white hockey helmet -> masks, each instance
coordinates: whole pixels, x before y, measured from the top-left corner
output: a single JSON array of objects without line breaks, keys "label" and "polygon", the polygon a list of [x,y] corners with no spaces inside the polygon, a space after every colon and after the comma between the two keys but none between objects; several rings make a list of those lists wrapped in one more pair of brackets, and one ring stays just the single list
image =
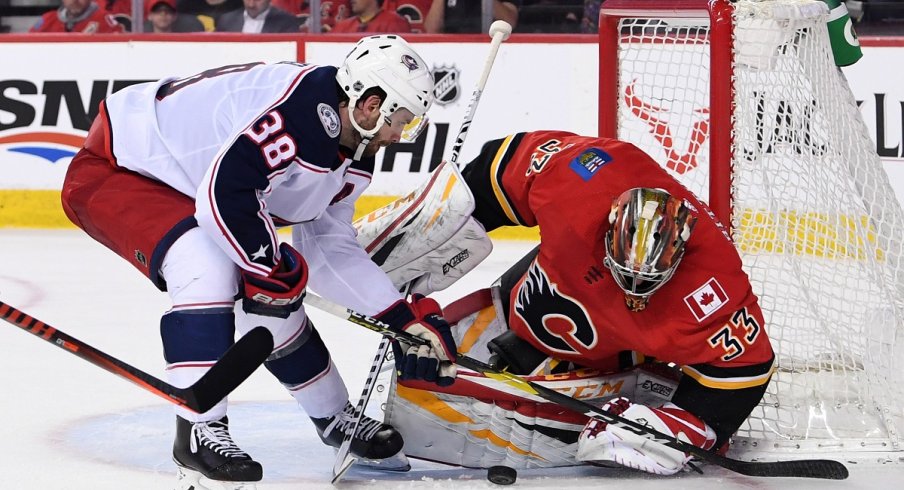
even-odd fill
[{"label": "white hockey helmet", "polygon": [[[375,35],[361,39],[347,56],[343,64],[339,67],[336,77],[338,83],[349,98],[348,110],[351,122],[355,129],[368,141],[373,138],[382,125],[398,110],[404,108],[413,113],[414,119],[405,128],[401,138],[412,142],[426,126],[426,112],[434,102],[434,83],[432,75],[423,59],[416,53],[404,39],[397,35]],[[384,117],[379,119],[375,128],[368,130],[361,128],[352,116],[352,111],[363,93],[373,87],[378,87],[386,93],[386,98],[379,109]]]},{"label": "white hockey helmet", "polygon": [[615,281],[625,293],[626,304],[631,311],[640,311],[644,309],[650,296],[672,277],[685,252],[685,246],[697,219],[690,207],[684,200],[673,197],[663,189],[643,188],[633,188],[623,193],[613,201],[609,217],[610,227],[605,237],[606,256],[604,262],[611,272]]}]

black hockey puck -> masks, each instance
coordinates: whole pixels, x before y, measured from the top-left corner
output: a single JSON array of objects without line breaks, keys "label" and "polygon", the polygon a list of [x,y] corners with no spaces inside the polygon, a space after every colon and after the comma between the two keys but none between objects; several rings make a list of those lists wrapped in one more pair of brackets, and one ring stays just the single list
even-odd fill
[{"label": "black hockey puck", "polygon": [[487,478],[490,482],[499,485],[510,485],[516,482],[517,476],[516,469],[505,466],[493,466],[488,469]]}]

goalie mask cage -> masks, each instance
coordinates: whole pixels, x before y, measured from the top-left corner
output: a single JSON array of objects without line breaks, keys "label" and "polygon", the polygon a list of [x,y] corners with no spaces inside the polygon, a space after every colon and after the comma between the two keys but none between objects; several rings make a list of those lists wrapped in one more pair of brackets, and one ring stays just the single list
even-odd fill
[{"label": "goalie mask cage", "polygon": [[777,359],[776,370],[764,398],[734,437],[731,455],[743,459],[786,459],[815,453],[840,452],[851,458],[862,456],[900,459],[904,421],[904,275],[901,258],[904,217],[863,122],[855,100],[841,71],[834,65],[826,24],[830,12],[822,1],[612,0],[603,3],[600,14],[600,135],[634,142],[707,202],[722,222],[728,224],[763,310]]}]

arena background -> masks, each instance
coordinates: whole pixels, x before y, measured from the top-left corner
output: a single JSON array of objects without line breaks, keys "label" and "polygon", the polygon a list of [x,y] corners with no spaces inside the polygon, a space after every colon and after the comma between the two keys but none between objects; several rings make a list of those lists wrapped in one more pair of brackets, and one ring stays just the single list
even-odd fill
[{"label": "arena background", "polygon": [[[309,36],[273,34],[257,35],[203,33],[176,35],[39,36],[7,35],[0,38],[6,69],[0,77],[0,227],[37,228],[70,228],[59,204],[59,190],[70,159],[80,147],[100,99],[128,85],[172,75],[185,77],[216,66],[248,62],[291,60],[338,66],[358,36],[352,35]],[[598,38],[593,35],[545,35],[515,34],[501,48],[459,161],[466,162],[476,154],[484,141],[522,130],[561,129],[583,134],[597,134],[598,102]],[[378,156],[378,169],[367,195],[359,202],[358,214],[370,211],[415,188],[449,152],[486,57],[488,38],[484,35],[415,35],[407,37],[430,65],[441,91],[430,116],[433,125],[417,143],[395,145]],[[889,76],[904,70],[904,38],[863,37],[864,58],[844,70],[899,201],[904,201],[904,90],[900,76]],[[535,230],[505,229],[493,233],[494,238],[536,239]],[[675,135],[678,149],[686,135]]]}]

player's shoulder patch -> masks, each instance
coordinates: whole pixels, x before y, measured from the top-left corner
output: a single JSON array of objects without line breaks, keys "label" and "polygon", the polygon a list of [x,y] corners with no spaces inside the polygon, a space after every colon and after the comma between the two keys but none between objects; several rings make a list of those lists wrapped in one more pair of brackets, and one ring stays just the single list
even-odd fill
[{"label": "player's shoulder patch", "polygon": [[578,174],[584,181],[588,181],[602,166],[610,162],[613,158],[606,152],[598,148],[589,148],[573,159],[569,164],[570,168]]},{"label": "player's shoulder patch", "polygon": [[684,301],[697,320],[701,322],[713,314],[723,306],[729,302],[729,298],[721,284],[714,278],[710,278],[707,282],[685,297]]},{"label": "player's shoulder patch", "polygon": [[317,113],[326,132],[332,139],[339,135],[341,125],[339,117],[336,111],[329,104],[321,103],[317,107]]}]

